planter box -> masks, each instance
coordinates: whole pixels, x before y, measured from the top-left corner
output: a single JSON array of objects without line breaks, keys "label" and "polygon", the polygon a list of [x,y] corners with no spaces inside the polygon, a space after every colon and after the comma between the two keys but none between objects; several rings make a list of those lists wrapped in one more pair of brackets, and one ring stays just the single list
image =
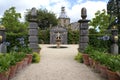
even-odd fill
[{"label": "planter box", "polygon": [[94,61],[93,65],[94,63],[94,71],[98,73],[100,73],[100,63],[96,61]]},{"label": "planter box", "polygon": [[23,59],[23,67],[22,65],[23,68],[27,66],[28,64],[29,58],[27,57]]},{"label": "planter box", "polygon": [[28,63],[29,65],[32,61],[32,54],[26,54],[26,57],[29,58]]},{"label": "planter box", "polygon": [[93,68],[93,66],[94,60],[91,58],[89,58],[89,63],[91,68]]},{"label": "planter box", "polygon": [[16,73],[17,67],[17,65],[14,65],[10,67],[10,72],[9,77],[10,79],[14,77]]},{"label": "planter box", "polygon": [[89,55],[87,54],[82,54],[83,57],[83,61],[85,65],[89,66],[90,65],[89,60]]},{"label": "planter box", "polygon": [[107,70],[108,80],[120,80],[120,78],[117,74],[117,73],[110,70]]},{"label": "planter box", "polygon": [[16,73],[17,72],[18,72],[22,69],[23,63],[23,61],[18,62],[16,63],[17,67]]},{"label": "planter box", "polygon": [[107,71],[108,69],[106,66],[100,65],[100,73],[101,77],[108,79]]},{"label": "planter box", "polygon": [[7,71],[0,73],[0,80],[9,80],[9,76],[10,70],[9,68]]}]

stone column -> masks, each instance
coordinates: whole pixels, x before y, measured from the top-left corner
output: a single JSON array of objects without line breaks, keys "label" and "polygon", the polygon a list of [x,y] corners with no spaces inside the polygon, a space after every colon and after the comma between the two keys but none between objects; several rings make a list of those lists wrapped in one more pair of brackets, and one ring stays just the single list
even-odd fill
[{"label": "stone column", "polygon": [[91,21],[86,19],[87,15],[87,13],[86,8],[82,8],[81,11],[81,17],[83,18],[78,21],[80,23],[79,28],[79,35],[80,33],[79,38],[79,50],[78,48],[79,52],[82,52],[83,53],[85,49],[88,45],[89,40],[88,33],[89,35],[88,26],[88,22]]},{"label": "stone column", "polygon": [[111,53],[116,55],[117,54],[119,53],[118,40],[118,28],[117,30],[116,26],[112,26],[114,27],[111,29],[111,35],[112,33],[111,38],[112,42],[111,49]]},{"label": "stone column", "polygon": [[29,47],[33,50],[31,51],[35,52],[39,53],[39,49],[38,38],[38,30],[37,17],[37,12],[36,8],[32,8],[31,10],[30,19],[28,20],[29,22],[29,28],[28,26],[29,32],[28,31],[29,39]]}]

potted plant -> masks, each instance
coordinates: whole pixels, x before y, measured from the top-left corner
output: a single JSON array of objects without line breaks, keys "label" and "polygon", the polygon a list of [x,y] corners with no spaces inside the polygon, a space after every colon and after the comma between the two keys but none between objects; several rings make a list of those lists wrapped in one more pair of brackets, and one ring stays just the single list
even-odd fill
[{"label": "potted plant", "polygon": [[15,59],[15,55],[14,57],[12,53],[6,55],[9,55],[8,59],[9,57],[10,59],[10,70],[9,77],[10,79],[14,77],[16,72],[17,67]]},{"label": "potted plant", "polygon": [[109,59],[109,55],[106,53],[101,53],[99,61],[100,63],[100,75],[105,78],[108,79],[107,71],[108,69],[106,65]]},{"label": "potted plant", "polygon": [[93,51],[93,49],[89,44],[84,51],[82,55],[83,56],[83,60],[84,64],[89,65],[90,65],[89,60],[89,56]]},{"label": "potted plant", "polygon": [[9,75],[10,69],[9,70],[10,64],[10,59],[5,56],[7,55],[3,55],[0,59],[0,80],[8,80],[9,79]]},{"label": "potted plant", "polygon": [[31,50],[28,46],[26,49],[26,54],[27,52],[26,56],[28,59],[28,63],[29,65],[32,61],[32,57],[33,55],[32,52],[32,48]]},{"label": "potted plant", "polygon": [[115,56],[113,55],[111,55],[109,59],[109,62],[107,63],[108,71],[107,69],[108,79],[111,80],[120,80],[120,78],[117,73],[116,71],[120,70],[120,61],[115,54]]}]

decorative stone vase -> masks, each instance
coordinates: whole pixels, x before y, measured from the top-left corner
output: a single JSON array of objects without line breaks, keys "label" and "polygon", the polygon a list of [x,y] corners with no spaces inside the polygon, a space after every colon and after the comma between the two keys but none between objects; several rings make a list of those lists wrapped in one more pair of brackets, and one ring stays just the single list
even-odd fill
[{"label": "decorative stone vase", "polygon": [[102,65],[100,65],[100,73],[101,77],[108,79],[107,70],[108,68],[106,66]]},{"label": "decorative stone vase", "polygon": [[17,69],[17,65],[12,65],[10,68],[10,72],[9,77],[10,79],[14,77]]},{"label": "decorative stone vase", "polygon": [[83,61],[85,65],[89,66],[90,65],[89,60],[89,55],[87,54],[82,54],[83,57]]},{"label": "decorative stone vase", "polygon": [[120,78],[117,74],[117,73],[110,70],[107,70],[108,80],[120,80]]}]

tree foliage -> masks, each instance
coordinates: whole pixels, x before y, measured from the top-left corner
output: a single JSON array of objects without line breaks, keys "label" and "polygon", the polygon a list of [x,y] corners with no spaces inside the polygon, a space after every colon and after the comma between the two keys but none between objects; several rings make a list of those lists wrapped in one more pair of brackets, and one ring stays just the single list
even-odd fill
[{"label": "tree foliage", "polygon": [[100,32],[104,32],[108,27],[110,23],[109,20],[110,17],[107,13],[105,9],[101,10],[103,11],[98,10],[95,14],[95,18],[93,18],[90,22],[90,26],[91,26],[95,28],[99,28]]},{"label": "tree foliage", "polygon": [[16,12],[15,7],[12,7],[10,8],[4,12],[4,14],[2,18],[1,19],[1,24],[5,26],[8,33],[11,32],[15,33],[24,32],[25,29],[26,31],[27,23],[25,22],[26,23],[20,22],[21,14]]},{"label": "tree foliage", "polygon": [[[46,9],[38,9],[37,11],[38,17],[37,18],[39,27],[42,29],[45,29],[50,27],[50,25],[55,26],[56,26],[58,21],[54,13],[52,12],[50,12]],[[30,10],[26,13],[28,13],[26,16],[26,20],[28,21],[30,17]]]}]

